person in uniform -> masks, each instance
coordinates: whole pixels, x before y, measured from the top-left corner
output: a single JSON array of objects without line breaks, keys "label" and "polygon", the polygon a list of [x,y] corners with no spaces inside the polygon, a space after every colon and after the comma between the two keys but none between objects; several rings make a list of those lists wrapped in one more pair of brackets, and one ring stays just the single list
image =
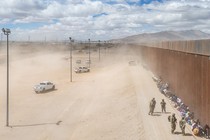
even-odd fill
[{"label": "person in uniform", "polygon": [[149,104],[149,111],[148,115],[152,115],[152,104],[153,100],[151,100]]},{"label": "person in uniform", "polygon": [[164,111],[166,114],[166,102],[164,100],[163,98],[160,104],[161,104],[161,108],[163,114]]},{"label": "person in uniform", "polygon": [[149,113],[147,114],[152,115],[153,115],[156,103],[155,98],[154,98],[150,101],[149,108]]},{"label": "person in uniform", "polygon": [[173,134],[176,128],[177,119],[176,118],[174,112],[170,118],[171,126],[171,133]]},{"label": "person in uniform", "polygon": [[181,129],[182,133],[182,135],[185,135],[185,132],[186,122],[183,116],[182,118],[179,122],[179,125]]},{"label": "person in uniform", "polygon": [[153,97],[152,108],[152,115],[153,115],[156,103],[155,97],[154,99]]}]

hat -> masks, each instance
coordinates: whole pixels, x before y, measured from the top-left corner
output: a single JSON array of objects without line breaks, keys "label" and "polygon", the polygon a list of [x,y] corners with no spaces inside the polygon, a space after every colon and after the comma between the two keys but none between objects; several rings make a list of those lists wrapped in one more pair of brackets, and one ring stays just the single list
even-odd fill
[{"label": "hat", "polygon": [[198,135],[199,134],[199,130],[200,129],[197,128],[193,129],[193,133],[194,135]]}]

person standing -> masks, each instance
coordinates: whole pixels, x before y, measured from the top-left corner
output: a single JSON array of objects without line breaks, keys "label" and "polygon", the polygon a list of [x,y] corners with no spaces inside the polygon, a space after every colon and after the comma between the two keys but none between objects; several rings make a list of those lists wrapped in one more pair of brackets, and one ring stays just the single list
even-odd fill
[{"label": "person standing", "polygon": [[156,104],[155,98],[154,98],[150,101],[149,108],[149,113],[147,114],[152,115],[153,115],[155,106]]},{"label": "person standing", "polygon": [[176,128],[177,119],[176,118],[174,112],[170,118],[171,126],[171,133],[173,134]]},{"label": "person standing", "polygon": [[186,122],[183,116],[182,118],[179,122],[179,125],[182,131],[182,135],[185,135],[185,132]]},{"label": "person standing", "polygon": [[209,139],[210,138],[209,134],[210,130],[209,126],[207,124],[204,126],[204,130],[206,138]]},{"label": "person standing", "polygon": [[163,98],[160,104],[161,104],[161,108],[163,114],[164,111],[166,114],[166,102],[164,100]]},{"label": "person standing", "polygon": [[152,115],[153,115],[156,103],[155,97],[154,99],[153,97],[152,109]]}]

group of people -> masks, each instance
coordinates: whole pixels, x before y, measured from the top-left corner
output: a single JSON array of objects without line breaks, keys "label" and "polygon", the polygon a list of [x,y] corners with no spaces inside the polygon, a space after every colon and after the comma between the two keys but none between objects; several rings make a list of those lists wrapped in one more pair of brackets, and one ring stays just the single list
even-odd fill
[{"label": "group of people", "polygon": [[[150,102],[149,105],[149,111],[148,115],[153,115],[156,104],[156,101],[154,97]],[[162,99],[161,104],[160,102],[162,113],[164,113],[162,112],[166,113],[166,101],[165,103],[164,99]]]},{"label": "group of people", "polygon": [[192,133],[197,136],[200,136],[205,137],[209,139],[210,138],[209,134],[210,136],[210,130],[208,125],[206,124],[202,127],[199,120],[194,117],[194,113],[190,111],[189,107],[183,103],[181,99],[175,95],[171,94],[172,95],[168,96],[174,106],[174,108],[175,108],[180,112],[180,116],[182,117],[185,122],[191,126]]},{"label": "group of people", "polygon": [[[173,134],[176,128],[177,119],[176,118],[174,112],[172,115],[168,117],[168,120],[171,124],[171,133]],[[153,115],[156,104],[156,101],[154,97],[150,102],[149,105],[149,111],[148,115]],[[182,131],[182,134],[185,135],[185,130],[186,122],[183,116],[182,118],[179,122],[179,125]],[[162,113],[166,113],[166,103],[163,98],[161,102],[160,101],[161,109]]]},{"label": "group of people", "polygon": [[[190,111],[189,107],[183,103],[181,99],[172,93],[169,89],[169,85],[168,83],[164,83],[160,78],[154,77],[153,76],[153,80],[157,83],[157,86],[162,94],[163,94],[167,97],[168,97],[171,102],[174,106],[179,111],[182,118],[179,122],[179,125],[182,131],[182,134],[185,135],[185,130],[186,124],[189,124],[194,135],[201,136],[203,136],[207,138],[210,138],[210,130],[208,125],[206,124],[203,128],[200,124],[199,120],[194,118],[194,113]],[[168,118],[171,123],[171,131],[173,134],[176,128],[176,125],[177,121],[175,115],[176,114],[173,114]]]},{"label": "group of people", "polygon": [[[168,117],[168,120],[171,124],[171,132],[173,135],[176,129],[177,119],[174,113],[172,115]],[[185,132],[186,122],[184,118],[183,116],[179,122],[179,124],[181,131],[182,135],[185,135]]]}]

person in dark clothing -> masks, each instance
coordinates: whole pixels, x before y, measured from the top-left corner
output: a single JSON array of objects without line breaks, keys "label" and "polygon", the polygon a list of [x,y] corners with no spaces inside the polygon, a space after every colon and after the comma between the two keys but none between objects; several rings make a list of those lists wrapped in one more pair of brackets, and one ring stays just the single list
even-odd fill
[{"label": "person in dark clothing", "polygon": [[208,125],[206,124],[203,129],[204,129],[204,131],[206,138],[210,139],[208,138],[210,138],[210,134],[208,133],[210,133],[210,129]]},{"label": "person in dark clothing", "polygon": [[161,108],[163,114],[164,111],[166,114],[166,102],[164,100],[163,98],[160,104],[161,104]]},{"label": "person in dark clothing", "polygon": [[170,118],[171,126],[171,133],[173,134],[176,128],[177,119],[176,118],[174,112]]},{"label": "person in dark clothing", "polygon": [[153,98],[150,102],[149,107],[149,111],[148,115],[153,115],[156,103],[155,98]]}]

